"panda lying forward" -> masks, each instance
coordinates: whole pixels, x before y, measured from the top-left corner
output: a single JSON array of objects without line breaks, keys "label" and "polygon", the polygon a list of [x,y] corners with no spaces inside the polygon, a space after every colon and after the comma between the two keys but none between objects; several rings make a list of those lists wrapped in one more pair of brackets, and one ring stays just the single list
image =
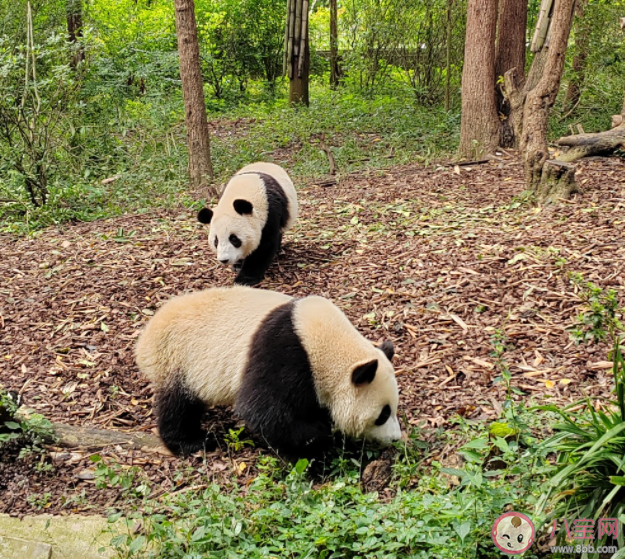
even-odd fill
[{"label": "panda lying forward", "polygon": [[233,176],[224,188],[219,202],[215,209],[204,208],[198,212],[198,221],[210,225],[209,244],[221,263],[231,265],[234,271],[239,271],[234,283],[244,285],[255,285],[261,281],[280,247],[283,233],[292,227],[297,218],[298,206],[296,191],[286,171],[276,164],[259,162],[244,167]]},{"label": "panda lying forward", "polygon": [[394,353],[392,342],[387,341],[376,347],[359,333],[340,310],[328,300],[317,296],[296,299],[276,292],[236,286],[229,288],[214,288],[173,298],[159,309],[140,336],[136,349],[136,358],[140,371],[152,381],[155,391],[155,409],[160,436],[167,447],[176,454],[189,454],[203,448],[214,449],[217,443],[201,428],[201,418],[206,408],[215,405],[233,405],[238,415],[278,453],[289,458],[314,455],[325,450],[331,443],[333,426],[348,436],[363,437],[387,444],[401,436],[397,415],[398,391],[394,370],[390,360]]}]

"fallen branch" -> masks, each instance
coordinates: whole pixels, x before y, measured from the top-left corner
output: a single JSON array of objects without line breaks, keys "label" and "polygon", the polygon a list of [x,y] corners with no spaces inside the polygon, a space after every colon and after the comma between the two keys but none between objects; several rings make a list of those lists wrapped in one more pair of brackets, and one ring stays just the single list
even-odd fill
[{"label": "fallen branch", "polygon": [[53,423],[53,430],[56,437],[55,445],[67,448],[75,448],[94,449],[117,445],[126,446],[134,449],[155,450],[163,450],[163,445],[159,437],[153,434],[136,432],[132,433],[88,427],[83,427],[57,423]]},{"label": "fallen branch", "polygon": [[325,143],[323,134],[320,140],[320,147],[326,154],[328,158],[330,167],[329,174],[333,176],[336,175],[337,169],[335,159],[333,154],[329,147]]},{"label": "fallen branch", "polygon": [[618,149],[625,149],[625,125],[622,124],[611,130],[592,134],[579,134],[560,138],[556,143],[559,145],[571,148],[559,156],[558,160],[566,162],[572,162],[585,157],[596,155],[610,155]]}]

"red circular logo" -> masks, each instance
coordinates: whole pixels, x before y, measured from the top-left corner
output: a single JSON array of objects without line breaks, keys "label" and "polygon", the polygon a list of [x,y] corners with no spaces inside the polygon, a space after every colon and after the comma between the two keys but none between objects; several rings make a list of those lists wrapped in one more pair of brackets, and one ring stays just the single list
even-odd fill
[{"label": "red circular logo", "polygon": [[492,530],[492,538],[495,545],[502,552],[509,555],[517,555],[525,552],[532,545],[535,535],[535,530],[532,522],[529,517],[521,513],[511,511],[501,515],[495,520]]}]

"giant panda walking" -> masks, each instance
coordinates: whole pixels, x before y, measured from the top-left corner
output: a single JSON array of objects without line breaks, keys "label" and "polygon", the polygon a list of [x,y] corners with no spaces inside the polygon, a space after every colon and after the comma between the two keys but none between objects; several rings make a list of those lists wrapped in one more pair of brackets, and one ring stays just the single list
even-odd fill
[{"label": "giant panda walking", "polygon": [[397,417],[398,391],[394,370],[390,360],[395,352],[390,340],[376,347],[359,333],[340,310],[326,299],[316,296],[297,299],[275,292],[237,286],[230,288],[215,288],[174,298],[159,309],[140,336],[136,350],[138,369],[152,381],[155,391],[155,408],[160,437],[173,453],[189,454],[203,448],[212,449],[216,444],[201,428],[201,418],[206,408],[215,405],[233,405],[248,427],[265,439],[269,446],[285,457],[312,455],[329,447],[333,426],[348,436],[364,437],[386,443],[400,438],[401,432]]},{"label": "giant panda walking", "polygon": [[238,273],[234,283],[244,285],[255,285],[261,281],[280,247],[283,233],[292,227],[297,218],[298,212],[297,194],[293,184],[286,171],[276,164],[259,162],[244,167],[233,176],[227,184],[215,209],[204,208],[198,212],[198,221],[210,225],[209,244],[221,263],[230,265]]}]

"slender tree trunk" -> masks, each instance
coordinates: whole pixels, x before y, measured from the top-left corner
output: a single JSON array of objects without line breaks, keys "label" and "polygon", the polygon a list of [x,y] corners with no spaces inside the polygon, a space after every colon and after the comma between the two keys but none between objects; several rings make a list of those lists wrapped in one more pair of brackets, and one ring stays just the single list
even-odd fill
[{"label": "slender tree trunk", "polygon": [[446,59],[445,94],[445,111],[450,111],[451,95],[451,46],[453,26],[452,23],[453,0],[447,0],[446,29]]},{"label": "slender tree trunk", "polygon": [[520,146],[523,153],[527,189],[535,192],[542,201],[550,200],[554,201],[559,197],[568,197],[571,191],[557,191],[557,181],[544,189],[543,176],[547,179],[547,174],[542,171],[549,156],[547,135],[549,112],[555,101],[560,85],[570,31],[575,0],[555,0],[551,24],[548,39],[542,48],[545,52],[543,72],[535,87],[527,92],[523,109],[523,128],[520,140]]},{"label": "slender tree trunk", "polygon": [[499,142],[499,125],[494,87],[495,79],[495,39],[497,23],[497,0],[469,0],[467,17],[466,40],[462,81],[462,102],[461,135],[459,154],[463,157],[476,158],[495,149]]},{"label": "slender tree trunk", "polygon": [[330,0],[330,87],[335,90],[339,84],[338,44],[338,15],[337,0]]},{"label": "slender tree trunk", "polygon": [[592,30],[590,23],[584,16],[585,9],[589,0],[578,0],[575,10],[575,35],[574,54],[572,64],[573,73],[569,81],[564,103],[565,110],[573,111],[580,100],[582,87],[585,80],[586,63]]},{"label": "slender tree trunk", "polygon": [[71,62],[72,67],[76,68],[80,62],[84,60],[85,56],[83,48],[78,44],[79,40],[82,36],[82,26],[83,28],[82,17],[81,0],[67,0],[66,6],[67,26],[70,43],[74,43],[75,49]]},{"label": "slender tree trunk", "polygon": [[189,158],[189,175],[191,185],[196,187],[206,183],[206,177],[213,178],[213,172],[210,153],[209,132],[200,63],[196,24],[193,0],[175,0],[175,14],[183,98],[185,107],[185,117],[187,128],[187,138]]},{"label": "slender tree trunk", "polygon": [[[517,68],[518,76],[524,79],[525,73],[525,65],[528,0],[500,0],[495,63],[495,74],[497,82],[507,71]],[[500,146],[505,147],[513,147],[515,143],[514,130],[509,118],[510,114],[510,106],[503,93],[502,89],[499,85],[496,89],[498,111],[503,118],[501,129]]]},{"label": "slender tree trunk", "polygon": [[289,102],[293,104],[302,103],[309,106],[309,77],[310,61],[308,21],[309,17],[309,0],[288,0],[285,36],[285,69],[290,81]]}]

